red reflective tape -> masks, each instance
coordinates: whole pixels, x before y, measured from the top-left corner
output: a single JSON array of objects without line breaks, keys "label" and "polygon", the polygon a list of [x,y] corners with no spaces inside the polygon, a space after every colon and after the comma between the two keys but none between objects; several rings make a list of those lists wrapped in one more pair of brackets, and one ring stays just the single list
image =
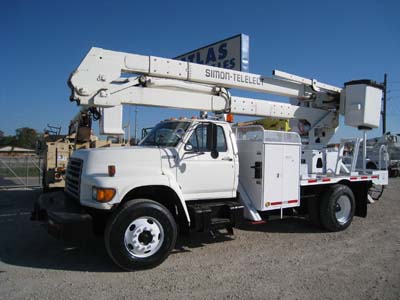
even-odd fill
[{"label": "red reflective tape", "polygon": [[299,201],[297,200],[290,200],[288,201],[289,205],[291,203],[296,203]]},{"label": "red reflective tape", "polygon": [[310,179],[309,178],[308,183],[313,183],[317,182],[317,179]]},{"label": "red reflective tape", "polygon": [[350,177],[350,180],[357,180],[357,177]]},{"label": "red reflective tape", "polygon": [[283,203],[281,202],[271,202],[270,205],[280,205]]},{"label": "red reflective tape", "polygon": [[332,180],[329,178],[323,178],[322,181],[325,182],[329,182]]},{"label": "red reflective tape", "polygon": [[361,176],[361,179],[368,179],[368,176]]},{"label": "red reflective tape", "polygon": [[259,220],[261,221],[249,221],[249,223],[255,225],[260,224],[264,224],[268,223],[264,220]]},{"label": "red reflective tape", "polygon": [[371,177],[371,178],[376,179],[378,179],[380,177],[376,175],[372,176]]}]

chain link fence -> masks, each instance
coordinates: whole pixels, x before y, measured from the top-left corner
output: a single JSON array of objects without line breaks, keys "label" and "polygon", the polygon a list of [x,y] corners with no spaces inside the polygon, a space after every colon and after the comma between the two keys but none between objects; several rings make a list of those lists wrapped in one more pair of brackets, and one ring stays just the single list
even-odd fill
[{"label": "chain link fence", "polygon": [[25,187],[25,188],[39,187],[41,186],[42,178],[41,170],[42,170],[43,159],[39,156],[33,155],[35,156],[29,155],[25,156],[0,156],[0,189],[12,188]]}]

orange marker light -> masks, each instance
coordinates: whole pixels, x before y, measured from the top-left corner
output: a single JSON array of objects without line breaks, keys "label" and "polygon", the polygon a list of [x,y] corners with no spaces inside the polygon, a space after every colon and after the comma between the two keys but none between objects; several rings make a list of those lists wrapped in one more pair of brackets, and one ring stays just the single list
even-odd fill
[{"label": "orange marker light", "polygon": [[226,115],[226,122],[233,123],[234,122],[234,118],[233,114],[230,114],[230,113]]}]

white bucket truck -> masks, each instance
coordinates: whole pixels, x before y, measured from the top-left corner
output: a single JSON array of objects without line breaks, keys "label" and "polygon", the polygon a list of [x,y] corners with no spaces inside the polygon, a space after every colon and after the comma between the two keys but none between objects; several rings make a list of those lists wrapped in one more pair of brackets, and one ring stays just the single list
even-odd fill
[{"label": "white bucket truck", "polygon": [[[378,126],[382,90],[380,86],[371,81],[355,81],[347,83],[341,88],[275,70],[273,78],[152,56],[145,56],[92,48],[70,77],[71,99],[84,107],[96,107],[102,114],[102,133],[121,132],[122,105],[142,105],[196,110],[213,112],[220,118],[168,120],[161,122],[135,147],[80,150],[73,153],[67,169],[65,191],[43,195],[36,202],[32,218],[46,223],[50,233],[59,237],[74,238],[93,231],[103,233],[108,253],[117,265],[126,270],[156,266],[165,260],[175,245],[178,230],[207,231],[224,228],[231,232],[244,218],[253,222],[261,221],[270,215],[282,215],[294,212],[309,217],[311,221],[330,231],[339,231],[348,227],[354,216],[366,217],[368,191],[372,184],[387,184],[387,170],[357,169],[355,162],[349,165],[343,162],[343,146],[336,152],[326,151],[326,146],[338,127],[339,113],[343,114],[347,124],[366,130]],[[227,120],[234,114],[240,115],[297,120],[299,132],[266,131],[260,126],[233,127]],[[285,96],[291,99],[292,104],[232,96],[228,88]]]}]

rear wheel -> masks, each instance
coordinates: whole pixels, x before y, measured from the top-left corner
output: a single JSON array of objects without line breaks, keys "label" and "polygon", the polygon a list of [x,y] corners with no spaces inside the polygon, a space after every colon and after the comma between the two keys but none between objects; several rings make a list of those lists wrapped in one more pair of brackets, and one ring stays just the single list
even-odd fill
[{"label": "rear wheel", "polygon": [[309,198],[307,201],[307,206],[309,219],[312,224],[317,227],[321,227],[320,210],[320,202],[318,198],[316,197],[314,198]]},{"label": "rear wheel", "polygon": [[174,248],[177,236],[177,227],[174,219],[169,210],[162,205],[154,201],[146,199],[137,199],[129,201],[125,204],[112,216],[107,225],[105,233],[105,240],[106,248],[110,256],[117,265],[124,269],[129,271],[139,269],[153,267],[163,262]]},{"label": "rear wheel", "polygon": [[338,184],[330,187],[327,190],[323,195],[321,199],[320,208],[320,218],[322,226],[326,229],[330,231],[340,231],[346,229],[351,223],[354,215],[355,209],[355,202],[354,195],[350,188],[345,185]]}]

